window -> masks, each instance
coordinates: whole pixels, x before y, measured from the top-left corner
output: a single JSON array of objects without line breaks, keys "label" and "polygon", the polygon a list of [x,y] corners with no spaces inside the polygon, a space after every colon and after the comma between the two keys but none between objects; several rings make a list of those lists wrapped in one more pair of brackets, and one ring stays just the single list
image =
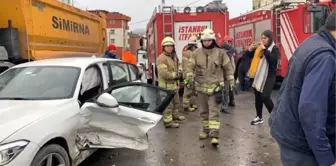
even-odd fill
[{"label": "window", "polygon": [[103,82],[100,70],[97,66],[94,66],[87,68],[84,73],[83,80],[82,80],[80,92],[79,97],[80,104],[82,104],[88,100],[98,95],[102,92],[103,88]]},{"label": "window", "polygon": [[117,100],[120,105],[137,109],[149,112],[154,112],[159,111],[161,112],[165,109],[158,109],[158,108],[171,94],[168,92],[158,88],[157,87],[140,85],[134,85],[132,86],[127,86],[119,88],[112,90],[111,95],[113,95]]},{"label": "window", "polygon": [[130,81],[130,77],[129,77],[127,64],[125,63],[111,62],[110,65],[112,72],[112,76],[113,80],[112,81],[112,85],[114,85],[116,84]]},{"label": "window", "polygon": [[27,67],[15,68],[8,70],[0,75],[0,98],[8,99],[37,100],[62,99],[74,97],[73,96],[76,86],[80,72],[80,68],[71,67],[45,66],[39,67]]},{"label": "window", "polygon": [[106,76],[108,76],[107,82],[109,87],[110,85],[111,87],[110,80],[112,79],[110,74],[109,71],[108,64],[106,63],[103,64],[104,71]]},{"label": "window", "polygon": [[115,39],[110,39],[110,43],[115,44]]},{"label": "window", "polygon": [[136,66],[128,64],[130,70],[130,74],[131,80],[132,81],[138,80],[137,76],[138,74],[138,68]]},{"label": "window", "polygon": [[122,28],[125,28],[125,21],[123,20],[121,20],[122,26]]},{"label": "window", "polygon": [[115,24],[115,20],[109,20],[109,24]]},{"label": "window", "polygon": [[326,19],[328,15],[328,8],[325,6],[315,6],[315,7],[311,5],[307,7],[305,12],[304,15],[304,32],[307,33],[313,33],[317,32],[317,30],[325,24]]},{"label": "window", "polygon": [[111,31],[110,29],[110,34],[115,34],[115,30],[113,28]]}]

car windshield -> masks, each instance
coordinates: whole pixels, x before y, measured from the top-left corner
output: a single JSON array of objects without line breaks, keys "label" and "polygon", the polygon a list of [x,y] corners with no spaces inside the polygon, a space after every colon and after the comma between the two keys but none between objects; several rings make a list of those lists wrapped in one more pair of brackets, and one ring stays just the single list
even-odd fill
[{"label": "car windshield", "polygon": [[76,86],[77,81],[80,73],[80,68],[71,67],[49,66],[41,66],[37,67],[29,67],[13,68],[8,70],[0,75],[0,100],[39,100],[62,99],[70,98],[73,96]]}]

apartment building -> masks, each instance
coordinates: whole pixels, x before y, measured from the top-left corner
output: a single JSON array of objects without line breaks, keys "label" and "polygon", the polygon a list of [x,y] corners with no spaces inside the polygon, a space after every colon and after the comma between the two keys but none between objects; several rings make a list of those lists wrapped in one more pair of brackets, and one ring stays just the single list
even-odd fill
[{"label": "apartment building", "polygon": [[106,19],[107,29],[107,43],[110,44],[115,44],[117,48],[117,53],[118,55],[122,55],[122,54],[125,49],[130,47],[129,44],[129,37],[128,32],[129,28],[128,24],[131,19],[130,17],[125,15],[121,13],[115,12],[109,12],[107,15]]},{"label": "apartment building", "polygon": [[107,38],[106,36],[107,45],[111,44],[115,44],[117,48],[117,55],[121,56],[123,52],[124,52],[126,48],[129,48],[129,36],[128,32],[129,28],[128,24],[131,19],[130,17],[118,12],[111,12],[104,10],[90,10],[90,12],[101,12],[105,14],[106,14],[106,30]]},{"label": "apartment building", "polygon": [[135,55],[136,55],[138,49],[140,49],[140,40],[143,36],[139,34],[134,34],[136,33],[129,32],[129,38],[130,50],[134,56]]}]

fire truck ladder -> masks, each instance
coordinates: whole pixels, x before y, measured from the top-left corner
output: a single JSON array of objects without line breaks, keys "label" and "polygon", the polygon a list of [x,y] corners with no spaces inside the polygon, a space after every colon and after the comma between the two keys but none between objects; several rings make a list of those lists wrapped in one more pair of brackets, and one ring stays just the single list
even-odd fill
[{"label": "fire truck ladder", "polygon": [[275,11],[276,30],[275,28],[276,34],[276,43],[280,44],[281,42],[281,29],[280,25],[281,23],[280,19],[281,13],[280,15],[281,10],[279,10],[275,9],[274,13]]},{"label": "fire truck ladder", "polygon": [[[171,36],[169,37],[173,37],[173,29],[174,31],[173,22],[173,6],[164,6],[162,7],[163,23],[163,33],[164,37]],[[171,28],[168,28],[169,27]]]},{"label": "fire truck ladder", "polygon": [[281,32],[280,23],[281,25],[280,16],[281,16],[280,12],[284,10],[294,8],[298,5],[306,2],[303,1],[305,0],[281,0],[280,3],[280,4],[274,6],[273,11],[275,15],[276,27],[275,31],[277,35],[276,36],[276,43],[280,44],[281,42]]}]

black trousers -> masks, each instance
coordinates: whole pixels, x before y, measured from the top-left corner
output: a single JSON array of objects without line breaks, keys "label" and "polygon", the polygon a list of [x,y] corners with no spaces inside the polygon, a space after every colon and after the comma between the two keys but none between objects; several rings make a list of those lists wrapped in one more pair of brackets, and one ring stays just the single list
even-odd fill
[{"label": "black trousers", "polygon": [[247,72],[243,71],[239,70],[241,71],[238,71],[238,77],[241,91],[247,91],[249,89],[250,85],[249,79],[248,81],[246,78],[246,76]]},{"label": "black trousers", "polygon": [[276,81],[276,76],[271,75],[270,77],[270,74],[266,80],[263,92],[261,93],[254,89],[255,99],[255,103],[256,113],[259,118],[262,118],[263,103],[265,106],[270,114],[274,107],[274,104],[272,100],[271,99],[271,94]]},{"label": "black trousers", "polygon": [[229,103],[233,103],[235,99],[233,90],[229,89]]}]

